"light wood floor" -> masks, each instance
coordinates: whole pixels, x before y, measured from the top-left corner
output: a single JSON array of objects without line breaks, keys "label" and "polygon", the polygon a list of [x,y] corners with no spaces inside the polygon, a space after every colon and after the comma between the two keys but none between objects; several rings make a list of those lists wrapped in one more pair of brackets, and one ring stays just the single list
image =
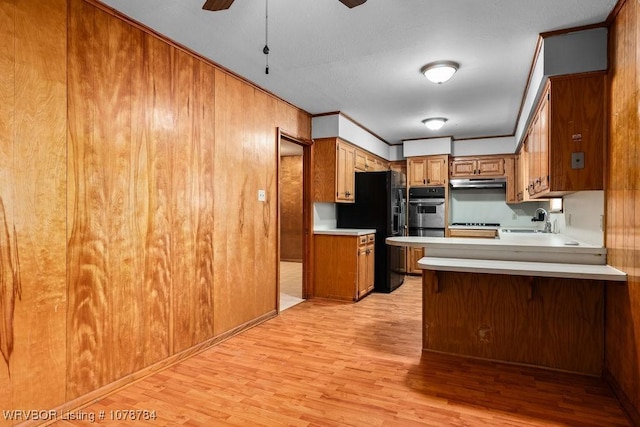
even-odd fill
[{"label": "light wood floor", "polygon": [[[222,426],[477,426],[497,425],[520,426],[618,426],[629,425],[607,385],[600,379],[530,368],[486,362],[430,353],[421,354],[421,294],[420,277],[406,279],[404,285],[390,294],[373,293],[356,304],[314,300],[308,300],[284,312],[279,316],[157,374],[142,380],[84,409],[88,413],[106,412],[105,420],[98,425],[147,425],[143,422],[110,422],[110,411],[132,409],[156,411],[158,419],[149,425]],[[61,421],[58,426],[73,425]]]},{"label": "light wood floor", "polygon": [[281,312],[304,301],[302,298],[302,293],[303,271],[301,262],[292,262],[280,261],[280,305],[279,309]]}]

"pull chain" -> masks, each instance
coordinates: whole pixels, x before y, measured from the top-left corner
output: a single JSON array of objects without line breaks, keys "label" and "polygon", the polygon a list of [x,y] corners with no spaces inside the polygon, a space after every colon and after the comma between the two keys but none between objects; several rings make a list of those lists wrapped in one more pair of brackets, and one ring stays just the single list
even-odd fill
[{"label": "pull chain", "polygon": [[265,45],[263,49],[263,53],[265,54],[266,65],[265,70],[265,74],[269,74],[268,53],[269,55],[268,38],[268,0],[265,0]]}]

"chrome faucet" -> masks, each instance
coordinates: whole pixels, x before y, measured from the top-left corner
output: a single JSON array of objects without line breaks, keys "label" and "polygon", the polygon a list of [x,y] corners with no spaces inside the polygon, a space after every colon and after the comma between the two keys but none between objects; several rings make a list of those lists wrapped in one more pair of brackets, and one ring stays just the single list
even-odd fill
[{"label": "chrome faucet", "polygon": [[544,229],[544,233],[551,233],[551,223],[549,220],[549,215],[547,211],[545,209],[541,208],[537,208],[532,219],[532,221],[544,221],[545,223]]}]

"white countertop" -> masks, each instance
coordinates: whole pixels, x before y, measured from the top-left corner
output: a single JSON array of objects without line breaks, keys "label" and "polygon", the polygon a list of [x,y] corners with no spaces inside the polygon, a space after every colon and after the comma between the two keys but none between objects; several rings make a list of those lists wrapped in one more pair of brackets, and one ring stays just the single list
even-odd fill
[{"label": "white countertop", "polygon": [[449,225],[448,228],[451,229],[474,229],[474,230],[478,229],[483,230],[483,229],[492,230],[498,230],[502,227],[498,226],[486,226],[474,225],[476,226],[470,225]]},{"label": "white countertop", "polygon": [[432,237],[387,237],[386,244],[398,246],[425,247],[424,257],[418,261],[418,265],[426,269],[450,271],[470,272],[575,278],[599,280],[627,281],[626,273],[606,265],[606,248],[592,245],[576,241],[565,235],[540,233],[534,234],[500,233],[498,238],[492,239]]},{"label": "white countertop", "polygon": [[373,229],[363,229],[341,228],[333,228],[329,229],[315,229],[314,234],[330,235],[353,236],[358,236],[370,234],[375,234],[377,230]]},{"label": "white countertop", "polygon": [[[426,247],[425,255],[431,257],[475,259],[486,259],[520,261],[602,265],[606,264],[606,248],[600,247],[579,242],[560,234],[501,234],[495,239],[489,239],[457,237],[418,237],[414,236],[402,237],[391,237],[386,239],[386,243],[390,245],[418,247]],[[576,245],[566,243],[578,243]]]},{"label": "white countertop", "polygon": [[424,269],[443,271],[501,274],[528,276],[565,278],[627,282],[627,274],[608,265],[593,265],[558,263],[513,261],[474,259],[465,259],[430,257],[423,257],[418,262],[418,266]]}]

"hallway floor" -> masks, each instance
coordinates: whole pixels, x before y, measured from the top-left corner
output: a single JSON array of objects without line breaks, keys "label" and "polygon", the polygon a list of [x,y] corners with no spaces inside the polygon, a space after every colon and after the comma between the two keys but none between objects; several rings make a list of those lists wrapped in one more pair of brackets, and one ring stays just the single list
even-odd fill
[{"label": "hallway floor", "polygon": [[302,281],[303,279],[302,262],[292,262],[280,261],[280,309],[281,312],[298,304],[304,301],[302,298]]}]

